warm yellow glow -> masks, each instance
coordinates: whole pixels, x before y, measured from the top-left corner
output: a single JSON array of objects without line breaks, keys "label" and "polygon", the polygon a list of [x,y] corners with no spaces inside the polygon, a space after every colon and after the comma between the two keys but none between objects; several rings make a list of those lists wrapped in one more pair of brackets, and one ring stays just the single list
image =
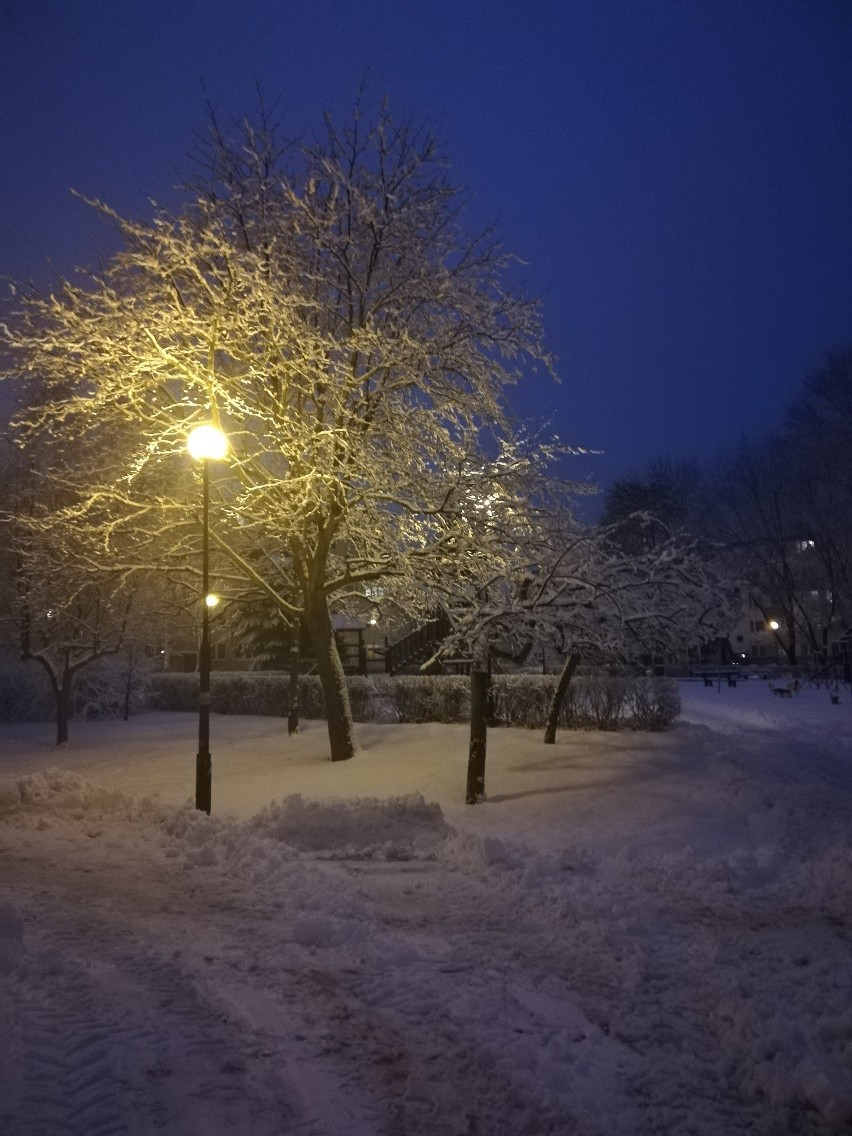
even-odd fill
[{"label": "warm yellow glow", "polygon": [[226,456],[228,449],[228,441],[226,435],[217,427],[209,423],[196,426],[189,434],[187,440],[187,447],[192,457],[198,460],[205,459],[220,460]]},{"label": "warm yellow glow", "polygon": [[210,608],[217,606],[220,601],[220,599],[218,595],[211,593],[205,596],[205,601],[206,605]]},{"label": "warm yellow glow", "polygon": [[771,620],[769,623],[770,628],[773,630],[778,630],[780,625],[777,620]]}]

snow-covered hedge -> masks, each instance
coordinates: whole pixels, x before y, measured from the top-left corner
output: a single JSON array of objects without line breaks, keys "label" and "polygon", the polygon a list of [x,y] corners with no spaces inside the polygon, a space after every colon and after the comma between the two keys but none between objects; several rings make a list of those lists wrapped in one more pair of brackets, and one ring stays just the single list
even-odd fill
[{"label": "snow-covered hedge", "polygon": [[393,685],[393,703],[396,709],[398,721],[411,723],[431,721],[452,723],[468,721],[470,716],[469,679],[463,676],[401,675],[390,680]]},{"label": "snow-covered hedge", "polygon": [[[671,725],[681,711],[677,683],[672,679],[631,676],[589,675],[575,678],[569,686],[563,701],[558,724],[561,728],[613,730],[623,727],[644,730],[661,730]],[[493,708],[495,720],[501,724],[538,729],[544,727],[550,702],[557,683],[557,676],[529,675],[495,676],[493,682]]]},{"label": "snow-covered hedge", "polygon": [[[574,678],[565,697],[559,723],[563,729],[623,729],[659,730],[670,726],[680,711],[677,683],[667,678],[592,676]],[[469,679],[461,676],[373,676],[350,676],[347,681],[355,721],[462,722],[469,720]],[[211,676],[212,703],[214,712],[282,716],[288,713],[289,678],[286,674],[269,672],[214,672]],[[496,724],[542,729],[557,679],[550,675],[496,675],[493,681],[493,718]],[[153,706],[163,709],[193,711],[198,706],[198,675],[164,673],[153,676]],[[323,718],[325,713],[319,677],[304,674],[299,681],[300,715],[306,719]]]},{"label": "snow-covered hedge", "polygon": [[123,717],[126,701],[129,713],[136,713],[146,708],[151,699],[151,672],[146,662],[134,663],[131,670],[126,657],[116,656],[103,659],[77,673],[74,684],[73,704],[73,717],[87,719],[114,718]]},{"label": "snow-covered hedge", "polygon": [[4,653],[0,658],[0,721],[46,721],[55,716],[55,702],[47,676],[41,666],[34,663],[24,663],[10,653]]},{"label": "snow-covered hedge", "polygon": [[[424,721],[456,722],[467,720],[469,712],[468,680],[461,677],[358,675],[347,678],[350,703],[355,721],[413,722]],[[269,672],[212,672],[211,677],[212,704],[214,712],[286,716],[289,709],[289,676],[283,673]],[[162,673],[154,677],[152,706],[163,709],[189,711],[196,710],[198,703],[198,674]],[[314,675],[301,675],[299,681],[300,716],[306,719],[322,719],[326,714],[319,677]]]},{"label": "snow-covered hedge", "polygon": [[[0,721],[47,721],[56,718],[56,701],[46,673],[42,666],[34,661],[24,662],[8,654],[0,657]],[[74,719],[120,718],[124,712],[128,680],[128,663],[126,657],[104,658],[75,674],[71,712]],[[130,680],[129,711],[134,713],[148,706],[151,700],[150,673],[146,664],[134,664]]]},{"label": "snow-covered hedge", "polygon": [[[600,676],[575,677],[564,700],[559,726],[570,729],[665,729],[677,717],[680,707],[677,685],[672,679]],[[462,676],[372,676],[350,676],[347,681],[355,721],[459,723],[469,719],[469,680]],[[289,676],[272,672],[214,672],[210,679],[215,713],[285,716],[289,708]],[[6,656],[0,659],[0,720],[38,721],[55,717],[55,705],[46,675],[39,666]],[[494,675],[492,705],[495,724],[542,729],[556,682],[555,676],[531,675]],[[123,712],[127,677],[126,661],[106,660],[77,674],[72,711],[76,718],[120,717]],[[198,674],[164,673],[151,675],[136,667],[131,685],[131,713],[148,706],[167,710],[195,711],[198,704]],[[325,713],[319,677],[305,674],[299,679],[300,715],[306,719],[322,719]]]},{"label": "snow-covered hedge", "polygon": [[633,680],[633,685],[628,696],[630,712],[630,726],[635,729],[654,731],[664,729],[671,725],[680,714],[681,705],[679,689],[676,680],[669,678],[639,678]]}]

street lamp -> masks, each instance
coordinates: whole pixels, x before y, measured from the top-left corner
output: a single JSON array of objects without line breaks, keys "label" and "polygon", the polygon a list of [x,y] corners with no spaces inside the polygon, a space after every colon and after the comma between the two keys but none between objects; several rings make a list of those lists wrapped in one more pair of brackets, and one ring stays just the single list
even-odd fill
[{"label": "street lamp", "polygon": [[209,745],[210,687],[210,656],[209,609],[218,601],[209,593],[209,461],[222,459],[227,455],[228,443],[225,434],[213,424],[203,424],[194,428],[187,437],[187,447],[192,457],[202,462],[203,488],[202,541],[202,629],[199,658],[200,685],[199,690],[199,738],[196,765],[196,781],[195,808],[209,815],[211,810],[212,763]]}]

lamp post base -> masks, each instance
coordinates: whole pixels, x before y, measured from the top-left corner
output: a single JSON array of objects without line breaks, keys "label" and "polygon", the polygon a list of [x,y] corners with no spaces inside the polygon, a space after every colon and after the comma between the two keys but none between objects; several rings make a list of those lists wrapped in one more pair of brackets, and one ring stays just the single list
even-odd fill
[{"label": "lamp post base", "polygon": [[212,759],[209,751],[197,753],[196,766],[196,779],[195,806],[197,810],[206,812],[210,816],[211,808],[212,786]]}]

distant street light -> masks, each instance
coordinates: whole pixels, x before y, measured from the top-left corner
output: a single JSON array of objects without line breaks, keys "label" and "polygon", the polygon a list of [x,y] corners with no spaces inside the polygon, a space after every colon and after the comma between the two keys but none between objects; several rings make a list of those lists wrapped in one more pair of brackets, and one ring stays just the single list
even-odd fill
[{"label": "distant street light", "polygon": [[211,811],[212,763],[209,744],[210,688],[210,655],[209,612],[219,599],[209,592],[209,461],[223,459],[227,454],[228,442],[224,433],[211,423],[194,427],[187,439],[187,447],[192,457],[202,462],[203,485],[202,550],[202,629],[199,658],[199,737],[196,770],[195,808],[209,815]]}]

